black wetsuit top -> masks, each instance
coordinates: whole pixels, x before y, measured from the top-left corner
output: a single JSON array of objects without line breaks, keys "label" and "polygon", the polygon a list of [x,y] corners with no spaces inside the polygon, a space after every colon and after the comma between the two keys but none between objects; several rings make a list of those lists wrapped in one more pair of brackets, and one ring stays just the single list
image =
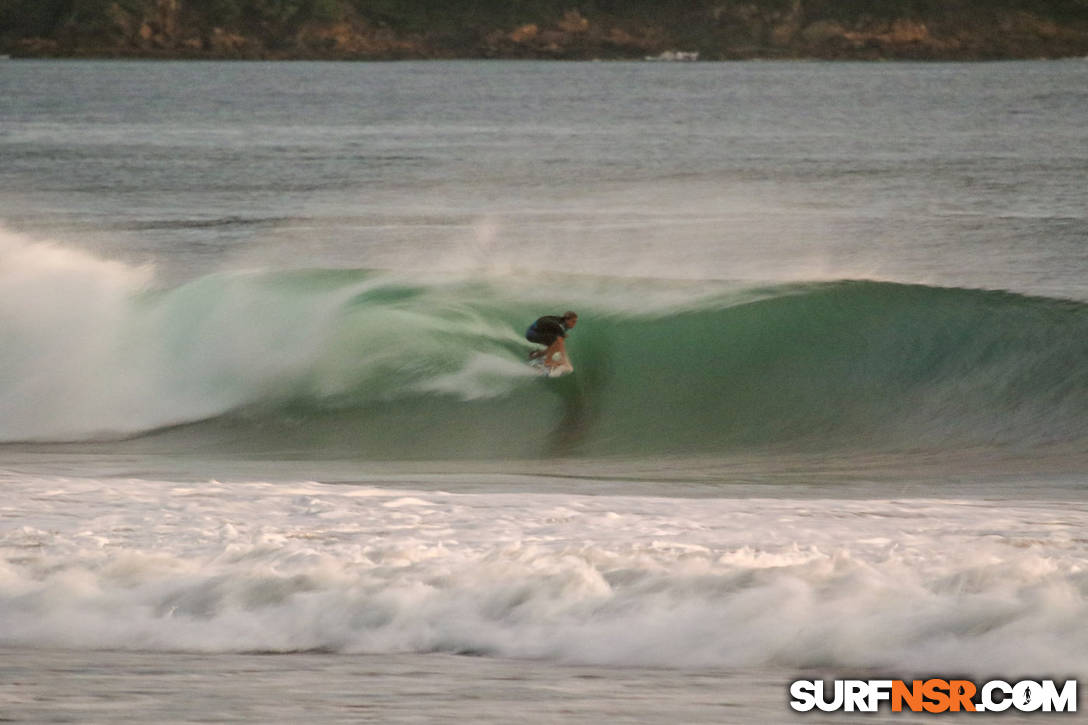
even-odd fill
[{"label": "black wetsuit top", "polygon": [[556,316],[543,316],[534,322],[526,332],[526,338],[531,342],[547,346],[551,345],[560,337],[565,338],[567,331],[564,319]]}]

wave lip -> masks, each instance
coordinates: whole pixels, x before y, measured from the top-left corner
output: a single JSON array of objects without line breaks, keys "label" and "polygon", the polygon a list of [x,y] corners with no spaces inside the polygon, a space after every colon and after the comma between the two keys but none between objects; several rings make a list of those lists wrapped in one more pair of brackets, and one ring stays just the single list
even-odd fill
[{"label": "wave lip", "polygon": [[[0,441],[90,440],[137,436],[185,425],[157,436],[177,443],[273,450],[284,447],[385,458],[488,458],[723,452],[754,447],[903,449],[912,447],[1065,446],[1084,452],[1088,435],[1088,304],[990,291],[866,281],[694,289],[687,283],[573,278],[563,281],[562,299],[548,301],[528,296],[518,278],[422,279],[352,269],[216,274],[165,291],[151,287],[150,271],[8,236],[0,247],[0,365]],[[577,374],[548,382],[529,374],[522,330],[538,314],[574,306],[583,316],[569,343]]]},{"label": "wave lip", "polygon": [[[874,450],[1063,447],[1084,452],[1088,432],[1088,305],[995,292],[869,282],[846,281],[745,290],[659,310],[600,309],[581,303],[583,321],[569,343],[577,374],[550,382],[532,376],[522,367],[526,347],[517,329],[534,311],[497,290],[472,286],[383,288],[354,297],[348,307],[338,306],[321,345],[297,367],[297,375],[183,435],[247,440],[256,425],[269,448],[288,442],[312,450],[352,452],[375,458],[481,458],[719,453],[761,448]],[[394,335],[370,333],[378,320],[397,329]],[[381,340],[381,351],[365,350],[357,339]]]}]

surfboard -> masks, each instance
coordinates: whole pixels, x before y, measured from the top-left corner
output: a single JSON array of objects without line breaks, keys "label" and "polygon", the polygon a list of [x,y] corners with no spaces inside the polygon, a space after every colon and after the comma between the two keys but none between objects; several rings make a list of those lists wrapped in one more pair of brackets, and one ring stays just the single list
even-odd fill
[{"label": "surfboard", "polygon": [[564,358],[561,353],[556,352],[553,356],[553,360],[550,365],[544,359],[540,358],[533,359],[529,362],[530,366],[536,369],[540,375],[554,378],[573,373],[574,369],[570,362],[569,357]]}]

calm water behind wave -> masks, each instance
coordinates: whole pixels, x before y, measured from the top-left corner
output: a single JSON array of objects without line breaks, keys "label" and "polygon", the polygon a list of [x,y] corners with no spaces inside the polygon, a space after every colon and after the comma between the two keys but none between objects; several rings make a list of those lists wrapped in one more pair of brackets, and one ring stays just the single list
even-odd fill
[{"label": "calm water behind wave", "polygon": [[161,279],[176,281],[224,268],[256,265],[501,270],[559,266],[570,271],[664,277],[778,280],[870,276],[906,281],[1009,289],[1083,299],[1088,169],[1088,64],[1078,61],[977,64],[729,63],[686,66],[628,63],[164,63],[31,61],[5,63],[1,69],[0,217],[8,227],[131,261],[155,263]]}]

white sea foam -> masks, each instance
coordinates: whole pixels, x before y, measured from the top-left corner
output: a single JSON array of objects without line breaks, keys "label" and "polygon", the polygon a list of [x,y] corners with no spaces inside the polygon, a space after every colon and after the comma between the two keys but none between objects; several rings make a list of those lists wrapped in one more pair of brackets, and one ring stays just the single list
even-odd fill
[{"label": "white sea foam", "polygon": [[428,379],[419,384],[418,390],[448,394],[468,400],[501,396],[510,391],[518,380],[536,376],[538,373],[521,362],[493,354],[482,353],[471,356],[462,369],[455,372]]},{"label": "white sea foam", "polygon": [[[207,275],[169,289],[156,288],[153,268],[133,266],[0,229],[0,417],[0,442],[106,439],[212,418],[250,406],[300,399],[319,404],[350,397],[353,405],[405,394],[435,393],[468,400],[502,397],[535,376],[524,363],[523,327],[537,314],[556,311],[554,292],[525,287],[524,280],[423,274],[309,271],[293,275],[266,270]],[[639,309],[640,314],[661,313],[698,304],[723,306],[757,299],[766,293],[678,283],[627,283],[587,278],[568,287],[563,306],[593,305],[598,319]],[[504,317],[512,303],[527,308],[520,323],[512,325]]]},{"label": "white sea foam", "polygon": [[[481,318],[445,299],[423,301],[417,308],[377,304],[359,310],[352,302],[380,287],[405,283],[399,278],[358,275],[318,288],[292,283],[272,272],[240,272],[207,276],[168,290],[153,289],[153,269],[133,266],[0,230],[0,426],[0,441],[81,439],[120,436],[213,417],[250,404],[300,396],[319,399],[357,392],[370,379],[374,394],[392,394],[400,388],[449,392],[468,397],[498,396],[530,373],[507,349],[524,341],[512,327]],[[450,346],[449,339],[473,342]]]},{"label": "white sea foam", "polygon": [[151,270],[98,259],[86,253],[40,242],[0,230],[0,361],[5,373],[0,393],[0,437],[9,438],[22,432],[31,435],[56,421],[84,421],[96,404],[87,398],[90,389],[98,396],[113,395],[115,381],[94,378],[113,355],[119,324],[131,297],[146,287],[151,279]]},{"label": "white sea foam", "polygon": [[217,652],[325,649],[340,652],[467,652],[578,663],[678,666],[822,666],[991,675],[1088,674],[1088,548],[1081,534],[1088,526],[1085,504],[924,500],[736,500],[530,494],[451,494],[310,483],[181,484],[140,480],[47,479],[4,474],[0,535],[0,645]]}]

